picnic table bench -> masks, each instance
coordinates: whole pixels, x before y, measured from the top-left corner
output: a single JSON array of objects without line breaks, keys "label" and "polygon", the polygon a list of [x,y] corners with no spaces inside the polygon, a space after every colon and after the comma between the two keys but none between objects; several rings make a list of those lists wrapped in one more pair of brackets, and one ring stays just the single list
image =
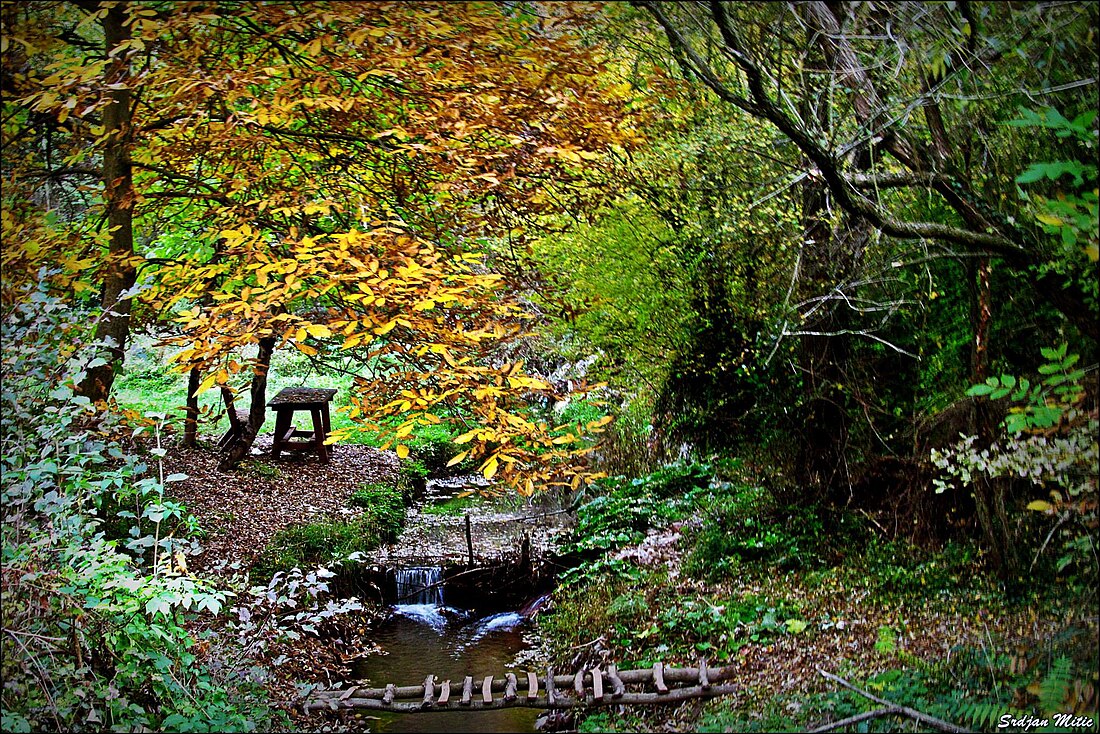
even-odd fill
[{"label": "picnic table bench", "polygon": [[[267,405],[276,412],[276,419],[272,452],[273,458],[278,458],[282,451],[299,452],[315,451],[324,463],[328,463],[331,455],[331,448],[324,443],[331,431],[329,405],[337,389],[293,387],[281,390]],[[297,430],[293,421],[294,413],[299,411],[308,411],[312,419],[313,431]]]}]

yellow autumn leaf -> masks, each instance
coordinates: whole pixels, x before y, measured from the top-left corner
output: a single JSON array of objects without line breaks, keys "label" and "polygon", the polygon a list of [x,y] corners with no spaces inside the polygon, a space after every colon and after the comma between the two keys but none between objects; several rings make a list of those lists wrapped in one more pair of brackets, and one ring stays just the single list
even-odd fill
[{"label": "yellow autumn leaf", "polygon": [[211,373],[201,382],[194,395],[197,396],[212,387],[217,378],[217,373]]},{"label": "yellow autumn leaf", "polygon": [[410,451],[408,446],[403,444],[398,444],[396,447],[396,452],[399,458],[403,459],[407,457]]},{"label": "yellow autumn leaf", "polygon": [[462,444],[470,441],[477,433],[479,429],[474,429],[453,439],[453,442],[457,444]]},{"label": "yellow autumn leaf", "polygon": [[598,420],[590,421],[584,426],[590,431],[597,431],[605,426],[613,420],[615,419],[609,415],[605,415],[604,417]]},{"label": "yellow autumn leaf", "polygon": [[1040,213],[1035,216],[1041,222],[1053,226],[1061,226],[1065,223],[1060,218],[1048,213]]},{"label": "yellow autumn leaf", "polygon": [[464,460],[468,455],[469,451],[463,451],[450,459],[446,465],[448,467],[454,466]]},{"label": "yellow autumn leaf", "polygon": [[328,327],[322,324],[312,324],[306,327],[306,331],[312,336],[316,338],[322,338],[329,337],[333,334]]},{"label": "yellow autumn leaf", "polygon": [[496,473],[499,465],[496,457],[492,457],[485,465],[482,471],[483,476],[487,480],[491,480]]},{"label": "yellow autumn leaf", "polygon": [[1052,504],[1043,500],[1034,500],[1027,505],[1027,509],[1042,512],[1048,512],[1054,509]]}]

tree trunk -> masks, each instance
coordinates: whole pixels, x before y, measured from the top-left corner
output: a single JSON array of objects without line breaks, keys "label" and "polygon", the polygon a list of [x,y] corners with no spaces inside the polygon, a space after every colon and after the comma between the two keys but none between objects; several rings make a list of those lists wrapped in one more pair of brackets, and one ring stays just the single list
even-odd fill
[{"label": "tree trunk", "polygon": [[[976,510],[985,546],[989,549],[994,565],[1005,579],[1014,577],[1019,569],[1019,561],[1013,532],[1006,511],[1006,496],[1007,486],[1004,480],[988,478],[976,473],[973,488]],[[973,334],[971,353],[971,383],[983,383],[989,376],[989,337],[992,320],[991,305],[990,262],[986,257],[968,265],[968,279],[971,289],[971,315]],[[971,430],[977,437],[977,448],[981,450],[991,445],[996,436],[996,426],[988,400],[977,400],[974,407]]]},{"label": "tree trunk", "polygon": [[249,455],[252,446],[264,422],[266,414],[266,395],[267,377],[275,342],[275,337],[267,337],[259,339],[259,351],[255,364],[250,390],[251,403],[247,422],[238,425],[232,394],[227,388],[223,390],[223,396],[232,426],[239,429],[235,438],[226,444],[218,467],[219,471],[230,471]]},{"label": "tree trunk", "polygon": [[[110,101],[103,110],[103,126],[107,135],[103,153],[103,178],[107,225],[109,229],[108,256],[102,283],[101,302],[102,313],[95,332],[96,340],[106,344],[104,357],[107,363],[89,369],[79,388],[80,393],[95,401],[105,400],[109,395],[115,375],[122,365],[130,329],[131,300],[125,293],[135,285],[136,271],[133,262],[133,216],[134,194],[129,149],[131,133],[131,93],[128,87],[130,72],[127,52],[120,52],[109,64],[103,81],[105,85],[120,86],[124,88],[109,88],[107,95]],[[110,8],[102,22],[105,40],[105,49],[109,53],[130,38],[130,27],[124,24],[125,16],[124,6],[120,3]]]},{"label": "tree trunk", "polygon": [[191,369],[189,373],[186,402],[183,447],[188,448],[195,448],[197,444],[197,421],[199,413],[199,404],[197,393],[201,380],[201,371],[196,367]]}]

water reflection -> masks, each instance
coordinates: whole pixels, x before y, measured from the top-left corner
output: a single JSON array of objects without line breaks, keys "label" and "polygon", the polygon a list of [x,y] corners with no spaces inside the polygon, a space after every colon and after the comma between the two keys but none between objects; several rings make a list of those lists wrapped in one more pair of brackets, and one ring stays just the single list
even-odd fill
[{"label": "water reflection", "polygon": [[[395,606],[395,614],[375,630],[372,638],[386,653],[372,656],[357,664],[354,674],[373,686],[382,687],[391,682],[400,685],[420,684],[429,673],[436,676],[437,681],[451,680],[453,701],[459,697],[465,676],[473,675],[479,692],[480,681],[487,675],[498,677],[511,670],[521,679],[525,671],[511,666],[512,661],[527,646],[523,637],[524,617],[511,612],[476,618],[462,610],[429,604],[410,604]],[[509,708],[496,711],[410,714],[382,714],[370,725],[374,732],[534,732],[538,710],[527,708]]]}]

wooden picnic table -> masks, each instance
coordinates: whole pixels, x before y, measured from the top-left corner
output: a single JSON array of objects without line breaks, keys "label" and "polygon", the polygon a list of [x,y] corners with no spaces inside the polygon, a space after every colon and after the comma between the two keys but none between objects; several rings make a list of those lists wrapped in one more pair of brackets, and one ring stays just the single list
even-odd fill
[{"label": "wooden picnic table", "polygon": [[[275,432],[272,449],[272,456],[277,459],[282,451],[299,452],[315,451],[324,463],[328,463],[331,456],[331,448],[324,443],[331,431],[329,405],[337,390],[325,388],[292,387],[281,390],[267,405],[276,412]],[[293,421],[294,413],[299,411],[308,411],[312,419],[313,431],[297,430]]]}]

